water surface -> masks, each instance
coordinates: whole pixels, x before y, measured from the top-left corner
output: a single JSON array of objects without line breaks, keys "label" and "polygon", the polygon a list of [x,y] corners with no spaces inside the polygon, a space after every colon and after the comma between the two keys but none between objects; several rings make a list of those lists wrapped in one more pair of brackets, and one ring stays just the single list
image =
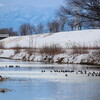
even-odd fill
[{"label": "water surface", "polygon": [[[0,88],[7,88],[13,91],[5,93],[0,93],[0,100],[100,100],[100,77],[98,76],[88,76],[84,74],[76,74],[77,71],[82,70],[82,71],[93,72],[93,71],[98,72],[100,71],[98,67],[100,66],[84,65],[69,65],[65,64],[61,65],[55,64],[56,65],[50,64],[46,64],[34,62],[22,62],[11,60],[1,60],[0,62],[4,65],[0,64],[0,73],[2,76],[9,77],[15,80],[3,81],[5,82],[0,82]],[[68,75],[66,78],[65,73],[56,73],[52,72],[55,70],[74,70],[75,72],[73,73],[67,73]],[[10,65],[11,64],[15,66],[12,68],[6,67],[4,66],[8,64]],[[23,66],[19,68],[14,67],[17,65]],[[43,72],[41,71],[45,70],[45,72]],[[27,65],[32,65],[30,66]]]}]

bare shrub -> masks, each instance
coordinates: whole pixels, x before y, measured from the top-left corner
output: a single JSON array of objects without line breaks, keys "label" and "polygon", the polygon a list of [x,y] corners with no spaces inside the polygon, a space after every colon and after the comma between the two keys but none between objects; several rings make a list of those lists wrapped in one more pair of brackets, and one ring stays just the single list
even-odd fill
[{"label": "bare shrub", "polygon": [[53,45],[47,46],[46,45],[39,49],[39,52],[42,54],[54,55],[64,53],[66,51],[60,46],[55,44],[51,44]]},{"label": "bare shrub", "polygon": [[91,50],[95,49],[93,50],[98,49],[100,49],[100,40],[96,40],[98,41],[87,42],[89,43],[83,43],[81,44],[80,42],[78,43],[74,41],[75,42],[70,42],[66,43],[66,49],[76,49],[76,48],[80,49],[84,49],[85,50],[86,49]]},{"label": "bare shrub", "polygon": [[100,49],[100,40],[96,41],[94,41],[93,46],[94,44],[94,49]]},{"label": "bare shrub", "polygon": [[90,42],[81,44],[82,43],[72,42],[66,43],[66,49],[68,49],[72,50],[72,53],[75,54],[85,54],[89,53],[89,50],[99,50],[100,48],[100,40],[98,41],[93,41],[91,44]]},{"label": "bare shrub", "polygon": [[26,48],[26,52],[31,56],[34,52],[35,54],[35,48],[29,48],[27,50]]},{"label": "bare shrub", "polygon": [[0,42],[0,49],[4,49],[5,47],[3,43],[4,42]]},{"label": "bare shrub", "polygon": [[75,54],[87,54],[88,52],[88,48],[86,48],[82,47],[84,48],[75,46],[72,48],[72,53]]},{"label": "bare shrub", "polygon": [[17,45],[15,47],[5,48],[8,49],[14,49],[12,50],[17,49],[21,49],[19,50],[24,49],[29,49],[29,47],[25,47]]},{"label": "bare shrub", "polygon": [[72,45],[72,53],[75,54],[87,54],[89,49],[90,49],[90,46],[86,46],[85,44],[81,45],[78,43],[76,45],[76,43]]},{"label": "bare shrub", "polygon": [[21,52],[20,51],[21,47],[17,44],[13,49],[14,49],[14,53],[16,54]]},{"label": "bare shrub", "polygon": [[30,55],[31,55],[35,52],[35,48],[26,47],[22,47],[17,44],[15,47],[9,49],[13,49],[15,52],[15,54],[20,53],[21,50],[23,50],[29,54]]}]

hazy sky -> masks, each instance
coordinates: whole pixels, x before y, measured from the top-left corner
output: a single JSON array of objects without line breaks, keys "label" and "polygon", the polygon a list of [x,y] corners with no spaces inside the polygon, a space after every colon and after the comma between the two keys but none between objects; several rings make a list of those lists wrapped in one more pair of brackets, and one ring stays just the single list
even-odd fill
[{"label": "hazy sky", "polygon": [[21,6],[28,6],[41,7],[45,8],[46,7],[55,7],[53,8],[57,7],[62,4],[63,0],[0,0],[0,6],[14,6],[12,5],[16,6],[14,5]]},{"label": "hazy sky", "polygon": [[[0,28],[11,27],[15,29],[16,31],[20,24],[21,25],[23,23],[31,23],[35,22],[33,23],[37,24],[41,22],[42,23],[47,23],[47,21],[52,19],[53,17],[54,19],[54,15],[57,8],[59,8],[59,6],[63,4],[63,0],[0,0],[0,10],[2,13],[2,20],[0,20]],[[15,10],[14,8],[15,6]],[[47,9],[47,13],[46,11]],[[19,9],[16,9],[17,8]],[[40,13],[37,13],[38,12]],[[31,13],[33,14],[30,14]],[[12,20],[13,19],[15,20]]]}]

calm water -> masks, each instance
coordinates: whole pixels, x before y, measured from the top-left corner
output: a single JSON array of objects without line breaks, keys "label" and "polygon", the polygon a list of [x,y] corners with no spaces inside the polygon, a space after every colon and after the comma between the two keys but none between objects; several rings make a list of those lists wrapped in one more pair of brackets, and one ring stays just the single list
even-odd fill
[{"label": "calm water", "polygon": [[[94,72],[92,71],[98,72],[100,71],[98,67],[100,66],[82,65],[55,65],[47,64],[49,65],[39,63],[27,62],[22,62],[6,60],[1,60],[0,67],[0,74],[3,76],[7,76],[14,80],[5,81],[0,83],[0,88],[7,88],[13,91],[5,93],[0,93],[0,100],[100,100],[100,77],[96,76],[90,76],[78,74],[75,73],[80,70],[84,71],[87,70],[87,72]],[[50,72],[54,70],[73,70],[76,72],[72,73],[68,73],[68,75],[66,78],[65,73],[58,73]],[[6,65],[11,65],[11,64],[15,66],[18,65],[23,66],[20,68],[15,68],[17,67],[12,68],[4,67]],[[45,70],[45,72],[40,72],[43,70]],[[27,68],[26,66],[27,64]],[[87,68],[88,66],[88,70]]]}]

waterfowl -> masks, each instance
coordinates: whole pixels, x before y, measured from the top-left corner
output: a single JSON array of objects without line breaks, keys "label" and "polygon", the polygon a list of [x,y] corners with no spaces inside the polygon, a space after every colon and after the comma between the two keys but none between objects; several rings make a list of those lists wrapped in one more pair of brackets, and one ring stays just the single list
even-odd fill
[{"label": "waterfowl", "polygon": [[66,73],[65,76],[68,76]]},{"label": "waterfowl", "polygon": [[21,67],[19,66],[15,65],[17,66],[15,67]]},{"label": "waterfowl", "polygon": [[15,67],[13,65],[9,65],[9,67]]}]

